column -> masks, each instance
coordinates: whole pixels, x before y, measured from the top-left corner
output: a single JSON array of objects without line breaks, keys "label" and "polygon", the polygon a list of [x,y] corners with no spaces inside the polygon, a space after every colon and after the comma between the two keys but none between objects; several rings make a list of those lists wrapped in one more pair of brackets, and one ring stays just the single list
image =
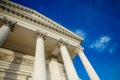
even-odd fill
[{"label": "column", "polygon": [[57,44],[59,44],[61,55],[64,63],[65,69],[67,74],[68,80],[80,80],[77,74],[73,64],[71,58],[65,45],[67,44],[65,43],[67,42],[61,41]]},{"label": "column", "polygon": [[47,34],[42,33],[38,31],[37,30],[35,37],[36,41],[36,45],[35,56],[34,63],[34,67],[33,80],[46,80],[47,76],[46,75],[46,69],[45,56],[44,42],[44,39],[46,35]]},{"label": "column", "polygon": [[13,22],[5,18],[4,17],[4,21],[3,26],[0,27],[0,47],[2,45],[4,41],[7,37],[11,30],[12,31],[13,31],[14,25],[16,22]]},{"label": "column", "polygon": [[91,80],[100,80],[99,76],[97,74],[94,69],[85,55],[83,51],[83,48],[80,46],[79,46],[76,51],[77,51],[78,54],[81,60],[83,65],[84,65],[86,72],[87,72],[90,79]]},{"label": "column", "polygon": [[60,71],[59,70],[59,66],[56,58],[54,57],[52,57],[50,63],[49,61],[49,66],[50,70],[51,80],[61,80]]}]

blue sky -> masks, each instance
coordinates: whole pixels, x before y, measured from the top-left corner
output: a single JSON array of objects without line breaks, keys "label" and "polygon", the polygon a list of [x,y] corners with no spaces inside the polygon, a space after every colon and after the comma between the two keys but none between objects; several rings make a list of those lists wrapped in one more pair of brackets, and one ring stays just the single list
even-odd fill
[{"label": "blue sky", "polygon": [[[67,28],[77,34],[83,37],[84,39],[83,43],[82,41],[82,46],[85,48],[84,51],[86,55],[98,74],[101,79],[102,80],[120,80],[120,35],[120,0],[11,0],[13,1],[33,9],[39,12],[53,20]],[[82,77],[82,80],[89,80],[89,78],[78,56],[76,56],[73,61],[78,74],[81,79]]]}]

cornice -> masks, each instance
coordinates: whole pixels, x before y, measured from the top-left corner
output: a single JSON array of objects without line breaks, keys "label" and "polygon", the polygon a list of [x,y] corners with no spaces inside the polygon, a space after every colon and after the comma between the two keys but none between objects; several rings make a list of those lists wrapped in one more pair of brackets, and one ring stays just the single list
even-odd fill
[{"label": "cornice", "polygon": [[[39,25],[41,25],[54,31],[61,34],[71,38],[73,39],[81,42],[83,39],[79,36],[68,30],[62,26],[53,21],[41,14],[36,11],[20,5],[10,1],[6,0],[1,0],[0,3],[0,7],[1,9],[16,15],[20,17],[30,21],[31,22],[33,22]],[[32,16],[28,16],[28,13],[30,15],[34,15],[35,17]]]}]

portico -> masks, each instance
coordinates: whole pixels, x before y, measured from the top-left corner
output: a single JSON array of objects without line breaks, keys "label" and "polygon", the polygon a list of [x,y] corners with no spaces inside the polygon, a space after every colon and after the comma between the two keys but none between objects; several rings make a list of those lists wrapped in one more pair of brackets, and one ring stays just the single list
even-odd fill
[{"label": "portico", "polygon": [[[80,47],[76,47],[81,43],[83,39],[67,29],[51,20],[48,18],[37,12],[22,6],[14,3],[10,1],[3,0],[0,4],[0,48],[0,53],[4,54],[0,56],[0,57],[3,57],[3,55],[12,55],[14,59],[10,61],[9,60],[5,60],[1,58],[1,64],[5,64],[9,67],[5,67],[5,65],[1,66],[0,65],[0,69],[2,73],[1,79],[6,78],[11,79],[30,80],[80,80],[80,79],[77,73],[73,64],[72,60],[77,53],[78,53],[83,64],[91,80],[100,80],[97,74],[88,60],[84,54],[82,48]],[[12,74],[17,77],[9,77],[9,71],[13,71]],[[10,66],[18,65],[17,70],[13,70],[17,68],[14,68],[10,67]],[[20,79],[19,75],[20,76],[24,76],[23,75],[25,76],[24,79]],[[23,11],[24,9],[24,13],[19,12],[18,10]],[[32,12],[34,13],[28,13],[28,11]],[[27,65],[25,64],[31,64],[31,66]],[[17,55],[22,55],[17,57],[16,58]],[[8,69],[8,72],[4,70]],[[30,15],[35,15],[33,16],[28,16]],[[30,56],[28,57],[26,59],[26,56]],[[88,69],[87,65],[88,66],[90,67]],[[10,4],[12,5],[8,5],[8,3]],[[18,61],[17,63],[14,61]],[[73,52],[78,51],[75,53]],[[20,9],[23,8],[22,10]],[[29,76],[30,78],[27,77]]]}]

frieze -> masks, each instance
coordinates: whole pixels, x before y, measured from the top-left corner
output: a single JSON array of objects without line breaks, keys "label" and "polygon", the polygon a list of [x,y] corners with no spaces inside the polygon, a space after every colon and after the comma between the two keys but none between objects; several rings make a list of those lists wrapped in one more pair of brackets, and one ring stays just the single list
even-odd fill
[{"label": "frieze", "polygon": [[18,64],[32,67],[34,63],[34,60],[33,60],[26,58],[16,56],[4,53],[0,52],[0,61],[6,61],[7,62],[14,63]]}]

